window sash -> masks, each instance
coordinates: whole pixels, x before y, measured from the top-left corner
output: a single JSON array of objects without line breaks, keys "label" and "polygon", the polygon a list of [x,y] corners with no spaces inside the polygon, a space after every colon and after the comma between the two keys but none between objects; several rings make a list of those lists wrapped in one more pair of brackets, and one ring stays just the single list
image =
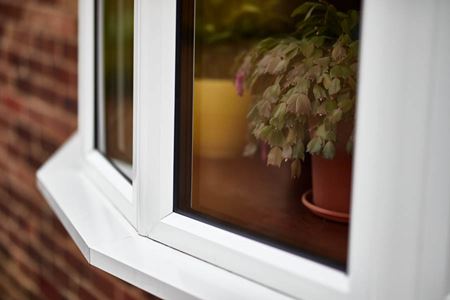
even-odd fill
[{"label": "window sash", "polygon": [[[81,149],[84,163],[88,171],[87,175],[107,196],[113,204],[132,225],[136,227],[137,209],[137,202],[133,196],[133,186],[111,163],[107,158],[96,149],[95,144],[95,135],[97,116],[95,115],[96,95],[96,86],[99,82],[96,79],[96,65],[100,48],[96,46],[96,35],[99,28],[98,24],[96,4],[101,0],[97,0],[81,6],[79,11],[80,15],[84,15],[83,20],[79,25],[78,41],[79,39],[78,71],[82,80],[79,80],[78,86],[79,108],[78,119],[79,129],[82,138]],[[134,45],[136,48],[136,37],[137,33],[135,31],[134,36]],[[134,83],[133,91],[134,97],[136,86]],[[135,165],[134,164],[132,173],[134,174]],[[136,65],[136,57],[133,64]]]},{"label": "window sash", "polygon": [[[448,241],[450,237],[450,220],[449,187],[444,181],[450,177],[449,159],[450,143],[443,138],[450,127],[450,107],[446,98],[450,91],[449,57],[450,37],[444,31],[450,25],[446,17],[450,11],[450,4],[443,0],[435,0],[424,2],[373,0],[364,1],[361,51],[360,78],[351,221],[349,267],[346,274],[243,237],[183,216],[173,212],[173,175],[176,47],[176,1],[135,0],[134,137],[134,178],[132,186],[106,161],[102,162],[93,146],[94,128],[94,35],[94,9],[91,1],[83,0],[79,11],[83,18],[79,32],[79,75],[79,128],[82,138],[82,151],[85,162],[93,171],[90,177],[140,233],[193,256],[292,296],[309,299],[377,298],[418,299],[418,294],[428,298],[442,298],[449,289],[447,271],[450,267],[448,263]],[[430,261],[441,267],[437,268],[430,267]]]},{"label": "window sash", "polygon": [[[430,116],[430,103],[426,101],[432,83],[422,78],[432,78],[434,64],[442,58],[432,55],[431,48],[435,41],[429,33],[435,21],[432,17],[439,1],[412,4],[405,0],[398,2],[368,0],[364,1],[360,69],[360,79],[354,171],[349,269],[347,274],[221,229],[183,216],[173,212],[174,160],[174,135],[175,87],[176,49],[176,22],[177,2],[172,1],[140,1],[141,29],[139,45],[141,53],[146,53],[139,63],[141,82],[147,83],[139,91],[142,102],[139,107],[139,167],[137,171],[140,208],[138,229],[141,233],[170,246],[292,296],[310,299],[338,299],[355,295],[365,295],[370,286],[380,288],[380,295],[390,295],[393,291],[392,281],[405,287],[417,275],[415,267],[419,258],[417,243],[423,238],[418,220],[423,220],[421,198],[428,186],[423,185],[423,173],[416,171],[417,161],[427,162],[427,134],[432,129],[427,121]],[[407,153],[394,152],[393,148],[404,148],[406,142],[416,146]],[[412,284],[408,288],[398,294],[413,297]],[[418,49],[414,37],[418,35],[425,37]],[[396,129],[400,125],[405,138],[398,138]],[[387,274],[386,278],[378,280],[372,274]],[[416,57],[424,57],[420,65],[414,64]],[[407,207],[407,214],[398,213],[403,206]],[[448,37],[442,37],[445,43],[449,43]],[[417,234],[405,236],[411,230]],[[409,105],[404,105],[405,94]],[[420,24],[411,21],[420,18]],[[418,129],[407,132],[408,127]],[[402,266],[393,270],[392,265]],[[395,39],[402,43],[391,43]],[[399,115],[403,121],[399,125]],[[419,129],[415,124],[423,124]],[[405,15],[402,11],[412,12]]]}]

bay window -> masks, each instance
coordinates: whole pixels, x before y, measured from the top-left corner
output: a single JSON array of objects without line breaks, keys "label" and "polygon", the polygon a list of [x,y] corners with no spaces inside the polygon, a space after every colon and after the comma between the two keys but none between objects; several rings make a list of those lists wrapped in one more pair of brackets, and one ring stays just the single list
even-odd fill
[{"label": "bay window", "polygon": [[400,1],[351,1],[307,2],[303,1],[121,0],[79,1],[79,130],[38,173],[38,186],[89,262],[162,298],[335,299],[443,299],[448,293],[450,191],[445,181],[450,175],[448,154],[450,144],[444,133],[450,125],[448,100],[450,39],[446,33],[450,5],[443,1],[420,2]]},{"label": "bay window", "polygon": [[96,34],[95,38],[96,56],[96,93],[95,97],[96,121],[96,132],[95,144],[97,149],[103,154],[122,172],[129,178],[133,177],[131,171],[133,143],[132,137],[133,115],[133,30],[134,26],[133,19],[134,12],[133,1],[115,0],[96,1]]}]

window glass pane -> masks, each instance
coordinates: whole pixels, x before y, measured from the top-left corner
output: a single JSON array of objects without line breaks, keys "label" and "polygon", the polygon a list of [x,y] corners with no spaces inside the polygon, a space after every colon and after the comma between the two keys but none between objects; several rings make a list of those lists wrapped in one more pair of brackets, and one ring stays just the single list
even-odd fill
[{"label": "window glass pane", "polygon": [[179,54],[177,95],[176,182],[175,194],[176,211],[226,229],[345,270],[347,261],[353,137],[357,79],[360,1],[307,2],[300,0],[202,0],[192,1],[180,1],[178,56]]},{"label": "window glass pane", "polygon": [[133,142],[132,138],[133,116],[133,10],[134,0],[97,0],[97,105],[97,147],[122,173],[131,178]]}]

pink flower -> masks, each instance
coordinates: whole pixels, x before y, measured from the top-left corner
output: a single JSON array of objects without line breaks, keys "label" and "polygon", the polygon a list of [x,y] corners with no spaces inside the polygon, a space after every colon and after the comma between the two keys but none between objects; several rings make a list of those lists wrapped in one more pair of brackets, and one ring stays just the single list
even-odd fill
[{"label": "pink flower", "polygon": [[236,75],[235,78],[235,85],[236,91],[239,96],[243,96],[244,92],[244,88],[245,72],[241,70],[239,70]]}]

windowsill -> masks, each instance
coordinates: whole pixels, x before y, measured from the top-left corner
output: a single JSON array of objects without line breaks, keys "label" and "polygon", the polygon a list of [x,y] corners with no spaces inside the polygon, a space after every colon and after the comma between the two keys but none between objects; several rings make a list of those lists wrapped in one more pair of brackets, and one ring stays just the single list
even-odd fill
[{"label": "windowsill", "polygon": [[75,134],[38,172],[37,177],[38,185],[49,204],[89,263],[161,298],[180,299],[178,298],[223,299],[245,298],[252,299],[268,298],[272,299],[285,298],[282,294],[181,252],[137,234],[135,230],[112,205],[105,196],[86,176],[86,167],[82,160],[79,134]]}]

